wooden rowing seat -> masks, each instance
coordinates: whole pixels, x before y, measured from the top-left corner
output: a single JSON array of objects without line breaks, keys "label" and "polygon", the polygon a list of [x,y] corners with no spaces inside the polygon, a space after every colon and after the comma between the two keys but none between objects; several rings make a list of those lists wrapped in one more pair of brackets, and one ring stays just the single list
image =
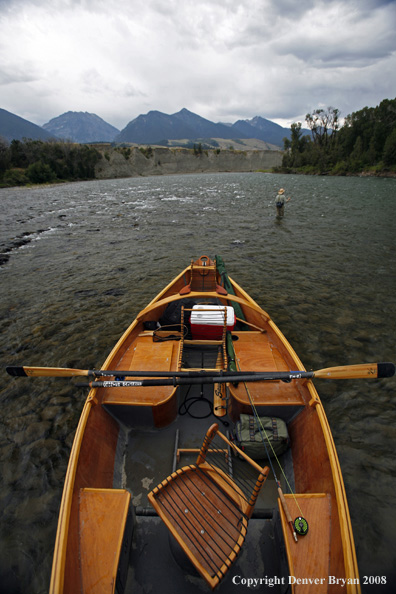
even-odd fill
[{"label": "wooden rowing seat", "polygon": [[[218,429],[218,425],[214,424],[208,429],[196,463],[176,470],[148,494],[149,501],[194,566],[212,589],[218,585],[238,555],[246,536],[248,521],[251,516],[259,493],[267,477],[269,469],[258,465],[232,443]],[[253,475],[248,471],[244,477],[238,474],[238,478],[232,476],[231,450],[243,457],[255,471]]]},{"label": "wooden rowing seat", "polygon": [[190,277],[188,284],[180,290],[180,295],[185,295],[193,291],[214,291],[222,295],[227,295],[227,291],[217,283],[217,275],[216,262],[212,260],[207,256],[201,256],[198,260],[191,262]]},{"label": "wooden rowing seat", "polygon": [[[290,371],[290,368],[276,347],[270,343],[269,335],[265,333],[252,331],[231,333],[236,339],[233,344],[237,366],[241,372],[258,371]],[[287,383],[279,380],[249,383],[248,390],[243,382],[236,385],[230,384],[230,393],[234,401],[234,408],[237,415],[241,412],[249,413],[251,409],[249,394],[256,406],[304,406],[304,401],[295,382]]]},{"label": "wooden rowing seat", "polygon": [[[151,407],[154,424],[158,427],[163,427],[173,421],[177,413],[176,386],[153,386],[152,387],[114,388],[105,388],[102,403],[108,406],[122,406]],[[144,371],[176,371],[179,354],[179,342],[171,340],[163,342],[154,342],[152,334],[148,333],[137,337],[118,364],[117,368],[119,369],[143,372],[142,377],[132,379],[144,379]]]}]

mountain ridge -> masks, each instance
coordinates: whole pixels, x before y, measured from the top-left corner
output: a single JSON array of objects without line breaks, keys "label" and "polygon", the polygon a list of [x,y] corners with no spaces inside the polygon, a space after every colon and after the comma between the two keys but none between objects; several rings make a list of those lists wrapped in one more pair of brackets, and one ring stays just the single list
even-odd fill
[{"label": "mountain ridge", "polygon": [[278,149],[282,147],[284,137],[290,138],[291,130],[260,116],[256,116],[249,120],[239,120],[232,124],[211,121],[184,108],[171,115],[153,109],[146,114],[141,114],[129,122],[121,131],[93,113],[69,111],[52,119],[41,127],[5,110],[0,110],[0,135],[9,142],[14,139],[20,140],[26,138],[47,140],[51,139],[61,139],[82,144],[87,143],[106,142],[124,144],[154,144],[168,146],[189,146],[199,142],[208,148],[220,146],[216,140],[231,141],[230,145],[236,144],[243,145],[243,141],[255,139],[268,144],[267,148]]},{"label": "mountain ridge", "polygon": [[0,108],[0,135],[5,141],[10,142],[13,140],[22,140],[26,138],[37,140],[50,140],[54,138],[53,134],[50,133],[39,126],[15,114],[4,109]]},{"label": "mountain ridge", "polygon": [[112,142],[114,138],[120,131],[95,114],[87,112],[80,112],[68,111],[61,115],[52,119],[42,126],[43,129],[65,140],[69,140],[80,143],[91,142]]},{"label": "mountain ridge", "polygon": [[180,111],[170,115],[157,111],[150,111],[146,114],[141,114],[127,124],[127,125],[114,140],[121,143],[124,142],[158,144],[166,140],[175,140],[180,139],[195,140],[203,138],[220,138],[231,139],[235,136],[228,126],[220,123],[214,123],[184,108]]}]

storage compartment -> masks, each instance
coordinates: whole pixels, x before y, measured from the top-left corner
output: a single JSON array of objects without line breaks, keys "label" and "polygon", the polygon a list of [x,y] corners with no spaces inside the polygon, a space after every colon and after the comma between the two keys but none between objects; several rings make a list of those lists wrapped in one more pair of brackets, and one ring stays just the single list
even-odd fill
[{"label": "storage compartment", "polygon": [[218,340],[222,339],[224,324],[224,317],[226,312],[227,322],[227,330],[233,330],[235,326],[236,320],[234,309],[230,306],[208,305],[194,305],[190,320],[192,336],[194,340],[205,340],[209,339]]}]

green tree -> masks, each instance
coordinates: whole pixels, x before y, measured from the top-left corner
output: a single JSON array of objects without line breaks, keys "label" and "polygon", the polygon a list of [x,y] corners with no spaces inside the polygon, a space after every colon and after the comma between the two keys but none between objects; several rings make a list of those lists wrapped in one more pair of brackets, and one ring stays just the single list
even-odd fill
[{"label": "green tree", "polygon": [[10,150],[9,152],[8,144],[6,140],[0,137],[0,176],[9,168],[10,162]]},{"label": "green tree", "polygon": [[48,164],[41,161],[36,161],[38,162],[33,163],[27,168],[26,173],[29,180],[33,183],[48,183],[53,181],[57,178],[54,172]]},{"label": "green tree", "polygon": [[306,114],[306,122],[311,131],[314,143],[324,147],[335,141],[336,134],[339,128],[339,110],[332,107],[328,107],[327,110],[319,109],[314,110],[312,114]]},{"label": "green tree", "polygon": [[25,174],[25,170],[20,168],[11,168],[6,171],[3,177],[3,181],[6,186],[22,186],[27,184],[29,180]]},{"label": "green tree", "polygon": [[383,161],[386,166],[396,165],[396,126],[391,133],[387,138],[385,142],[383,154]]}]

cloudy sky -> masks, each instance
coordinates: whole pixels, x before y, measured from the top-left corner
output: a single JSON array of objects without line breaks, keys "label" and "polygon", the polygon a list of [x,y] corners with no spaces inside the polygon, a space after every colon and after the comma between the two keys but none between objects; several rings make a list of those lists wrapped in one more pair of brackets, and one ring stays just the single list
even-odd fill
[{"label": "cloudy sky", "polygon": [[111,0],[0,0],[0,107],[40,125],[69,110],[95,113],[119,129],[140,114],[153,110],[174,113],[184,107],[213,121],[231,122],[260,115],[284,125],[305,120],[305,114],[317,108],[331,106],[339,109],[343,117],[366,106],[376,106],[385,98],[396,98],[396,0]]}]

